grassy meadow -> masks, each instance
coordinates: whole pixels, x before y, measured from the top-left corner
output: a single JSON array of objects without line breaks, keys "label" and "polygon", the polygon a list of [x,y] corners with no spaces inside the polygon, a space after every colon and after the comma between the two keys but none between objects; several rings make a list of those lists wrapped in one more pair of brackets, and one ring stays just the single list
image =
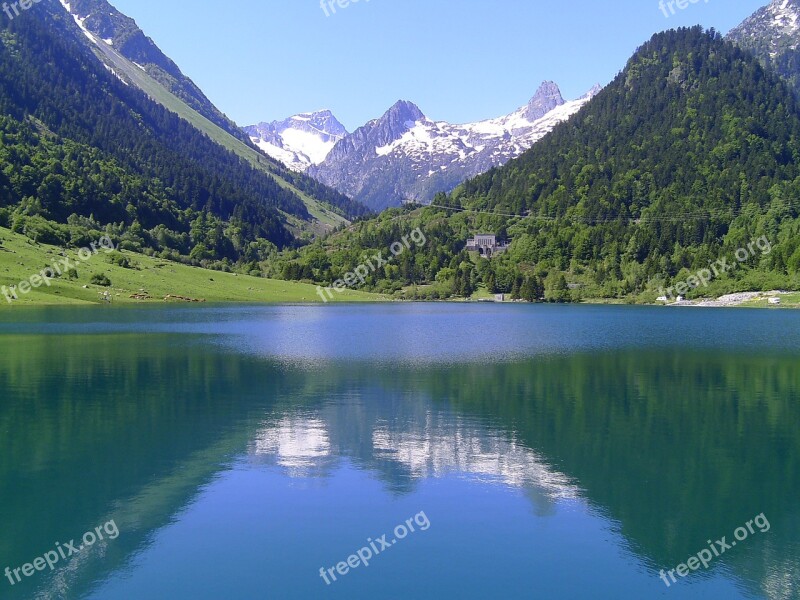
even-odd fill
[{"label": "grassy meadow", "polygon": [[[113,304],[131,304],[198,301],[216,302],[287,303],[322,303],[314,285],[266,279],[193,267],[126,251],[120,254],[128,260],[129,268],[111,262],[112,255],[101,249],[86,261],[79,260],[77,250],[71,249],[65,253],[77,270],[77,279],[71,279],[66,275],[50,280],[50,286],[42,285],[26,294],[16,293],[18,299],[9,303],[2,291],[4,285],[10,294],[10,288],[30,279],[47,267],[64,259],[62,248],[36,243],[22,235],[0,227],[0,310],[22,305],[91,304],[105,303],[108,296]],[[334,296],[334,302],[380,301],[386,299],[380,295],[348,290]],[[108,287],[91,283],[93,276],[104,276],[112,283]]]}]

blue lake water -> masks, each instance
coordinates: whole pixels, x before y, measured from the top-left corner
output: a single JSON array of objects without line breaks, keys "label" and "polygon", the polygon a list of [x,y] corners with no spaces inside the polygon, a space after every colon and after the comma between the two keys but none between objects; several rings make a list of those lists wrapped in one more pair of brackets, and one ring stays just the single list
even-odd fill
[{"label": "blue lake water", "polygon": [[[439,304],[388,304],[360,306],[272,306],[103,309],[45,308],[0,314],[0,569],[11,569],[0,581],[0,598],[185,599],[486,599],[800,598],[800,312],[626,307]],[[682,578],[675,569],[725,536],[728,548]],[[27,576],[21,568],[72,540],[77,551]],[[83,544],[83,535],[100,527],[105,539]],[[112,521],[119,534],[113,537],[102,526]]]}]

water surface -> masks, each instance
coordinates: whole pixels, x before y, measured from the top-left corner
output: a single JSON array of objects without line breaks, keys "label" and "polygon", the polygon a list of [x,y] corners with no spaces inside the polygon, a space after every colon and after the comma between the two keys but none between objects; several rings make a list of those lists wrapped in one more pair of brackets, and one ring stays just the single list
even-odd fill
[{"label": "water surface", "polygon": [[[353,599],[530,598],[800,598],[800,313],[781,311],[419,304],[370,306],[96,309],[51,308],[1,313],[0,324],[0,569],[19,567],[112,519],[120,533],[14,585],[0,578],[1,598]],[[735,530],[763,512],[770,524],[668,588],[659,577],[724,536],[733,541]],[[320,575],[385,534],[419,515],[416,531],[328,585]]]}]

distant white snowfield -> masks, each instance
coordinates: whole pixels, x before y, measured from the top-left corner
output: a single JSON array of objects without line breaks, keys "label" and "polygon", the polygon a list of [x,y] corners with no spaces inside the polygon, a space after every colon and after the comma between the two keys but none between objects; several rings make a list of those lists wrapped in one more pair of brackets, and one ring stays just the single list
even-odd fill
[{"label": "distant white snowfield", "polygon": [[347,129],[327,110],[296,115],[282,121],[264,123],[244,128],[252,141],[268,155],[281,161],[293,170],[303,172],[311,166],[322,163],[337,143],[347,135]]}]

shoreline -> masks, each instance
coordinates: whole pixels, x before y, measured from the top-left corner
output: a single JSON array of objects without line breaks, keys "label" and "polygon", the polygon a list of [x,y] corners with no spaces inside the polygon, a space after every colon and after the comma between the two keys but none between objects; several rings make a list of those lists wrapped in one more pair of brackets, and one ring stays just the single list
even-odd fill
[{"label": "shoreline", "polygon": [[714,299],[703,298],[663,304],[666,306],[673,307],[725,308],[747,307],[754,308],[795,308],[800,307],[800,293],[783,290],[773,290],[766,292],[739,292],[727,294]]},{"label": "shoreline", "polygon": [[[167,260],[163,258],[122,250],[94,255],[86,260],[78,260],[78,251],[37,242],[0,226],[0,315],[6,310],[23,307],[99,306],[218,305],[308,305],[399,302],[420,302],[416,300],[348,289],[325,303],[320,297],[318,284],[265,278],[231,272],[217,271]],[[774,290],[766,292],[740,292],[728,294],[715,299],[702,298],[677,302],[644,302],[641,295],[636,298],[590,298],[566,304],[691,307],[712,308],[748,307],[753,308],[800,308],[800,292]],[[39,285],[31,284],[27,293],[17,293],[13,291],[21,282],[30,281],[56,260],[61,261],[72,260],[76,265],[73,276],[60,276],[46,280],[39,278]],[[498,302],[494,294],[489,294],[483,289],[469,298],[455,298],[430,302],[517,304],[523,301],[508,301]],[[93,283],[93,277],[103,277],[109,285],[103,286]],[[780,304],[771,305],[768,298],[780,298]],[[5,294],[17,296],[8,303]]]},{"label": "shoreline", "polygon": [[[553,303],[531,303],[520,301],[507,301],[499,302],[482,299],[406,300],[376,295],[370,298],[346,299],[338,301],[326,302],[304,299],[292,300],[220,299],[197,301],[152,298],[131,301],[127,298],[114,298],[111,302],[83,300],[67,297],[49,296],[45,298],[40,297],[13,304],[0,301],[0,315],[4,309],[65,307],[80,308],[105,307],[151,307],[168,306],[172,307],[205,306],[211,307],[228,306],[301,306],[316,307],[333,305],[337,306],[392,303],[427,303],[521,305],[548,305],[577,306],[581,305],[680,308],[747,308],[770,309],[800,309],[800,292],[782,291],[770,292],[739,292],[722,296],[716,299],[703,298],[669,303],[657,302],[653,303],[633,302],[617,299],[592,299],[579,302]],[[781,304],[769,304],[769,298],[781,298]],[[283,280],[266,280],[276,282]]]}]

